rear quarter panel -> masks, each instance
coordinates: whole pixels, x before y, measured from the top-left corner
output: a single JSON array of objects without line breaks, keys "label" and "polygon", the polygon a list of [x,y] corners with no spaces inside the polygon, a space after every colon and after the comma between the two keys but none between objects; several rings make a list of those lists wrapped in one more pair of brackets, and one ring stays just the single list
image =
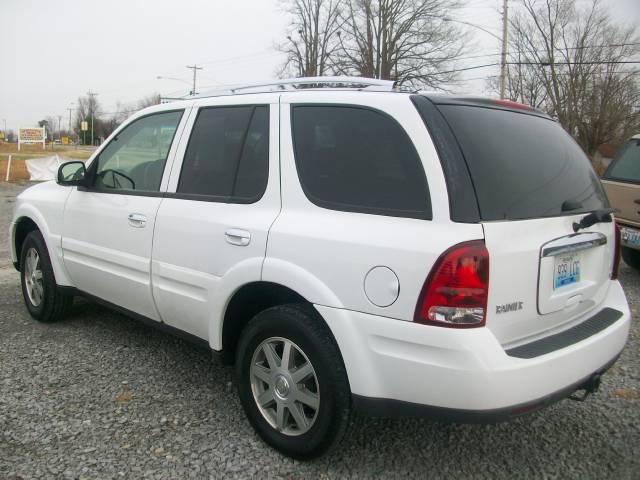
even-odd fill
[{"label": "rear quarter panel", "polygon": [[[443,251],[453,245],[464,241],[484,238],[480,224],[455,224],[449,220],[449,207],[445,181],[437,154],[424,124],[408,95],[377,93],[300,92],[293,95],[283,94],[281,98],[281,157],[282,211],[270,231],[266,258],[263,270],[263,280],[276,282],[294,289],[312,303],[333,307],[349,309],[404,320],[412,320],[420,291],[433,264]],[[290,105],[294,103],[308,103],[356,105],[378,109],[394,117],[411,138],[423,164],[429,186],[433,215],[433,220],[425,220],[336,211],[319,207],[307,199],[300,185],[295,162],[291,131]],[[400,284],[398,297],[395,302],[386,307],[375,306],[365,294],[364,283],[367,273],[376,266],[387,266],[397,275]]]}]

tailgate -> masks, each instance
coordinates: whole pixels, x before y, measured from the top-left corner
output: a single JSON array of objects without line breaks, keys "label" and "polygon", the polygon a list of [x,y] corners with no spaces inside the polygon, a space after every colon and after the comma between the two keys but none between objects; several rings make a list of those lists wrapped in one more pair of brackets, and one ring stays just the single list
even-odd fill
[{"label": "tailgate", "polygon": [[559,124],[543,114],[523,105],[490,100],[454,100],[439,98],[433,100],[454,135],[468,169],[445,169],[450,197],[456,198],[469,190],[464,182],[454,180],[468,173],[477,202],[479,221],[483,227],[489,258],[489,285],[486,325],[503,345],[518,342],[529,337],[551,333],[601,305],[609,287],[615,247],[615,228],[613,223],[596,223],[575,233],[572,225],[592,213],[608,211],[609,204],[600,182],[584,152]]},{"label": "tailgate", "polygon": [[614,236],[614,223],[601,223],[575,234],[572,227],[573,222],[579,221],[584,215],[540,219],[483,223],[486,244],[490,259],[490,281],[486,324],[501,344],[507,344],[554,329],[583,315],[601,304],[607,293],[613,260]]}]

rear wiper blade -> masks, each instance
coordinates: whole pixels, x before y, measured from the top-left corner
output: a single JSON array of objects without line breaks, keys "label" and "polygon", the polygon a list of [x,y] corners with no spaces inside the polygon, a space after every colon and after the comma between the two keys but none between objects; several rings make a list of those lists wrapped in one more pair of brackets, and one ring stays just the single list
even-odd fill
[{"label": "rear wiper blade", "polygon": [[580,220],[580,222],[573,222],[573,229],[575,233],[582,229],[590,227],[597,223],[608,223],[612,222],[611,213],[618,211],[618,209],[612,208],[606,208],[591,212]]}]

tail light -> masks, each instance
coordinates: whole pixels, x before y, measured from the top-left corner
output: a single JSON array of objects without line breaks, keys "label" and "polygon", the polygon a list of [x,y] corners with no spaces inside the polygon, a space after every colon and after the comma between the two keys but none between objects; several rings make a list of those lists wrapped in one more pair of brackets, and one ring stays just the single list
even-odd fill
[{"label": "tail light", "polygon": [[442,254],[433,267],[424,285],[417,304],[414,318],[415,322],[455,328],[468,328],[485,326],[489,276],[489,256],[484,241],[472,241],[456,245]]},{"label": "tail light", "polygon": [[621,237],[621,233],[620,228],[617,223],[614,223],[615,233],[614,251],[613,264],[611,274],[611,279],[615,281],[618,277],[618,274],[620,261]]}]

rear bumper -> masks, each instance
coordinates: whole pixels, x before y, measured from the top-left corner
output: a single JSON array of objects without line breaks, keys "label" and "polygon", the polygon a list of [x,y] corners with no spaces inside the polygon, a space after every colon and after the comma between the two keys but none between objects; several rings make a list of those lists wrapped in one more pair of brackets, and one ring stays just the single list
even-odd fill
[{"label": "rear bumper", "polygon": [[353,395],[354,406],[358,412],[367,416],[392,418],[421,417],[450,422],[469,423],[494,423],[509,420],[518,416],[534,412],[566,398],[576,391],[590,388],[589,383],[604,373],[618,360],[619,354],[606,365],[583,380],[544,397],[522,404],[495,409],[485,410],[470,410],[431,406],[390,399],[375,398]]},{"label": "rear bumper", "polygon": [[630,321],[630,312],[620,284],[613,282],[604,305],[621,313],[619,319],[599,332],[565,347],[533,358],[519,358],[508,355],[488,328],[468,329],[447,329],[321,306],[316,307],[330,326],[342,353],[356,407],[379,416],[406,416],[425,415],[464,421],[495,421],[539,408],[569,395],[596,373],[604,371],[614,362],[626,343]]}]

